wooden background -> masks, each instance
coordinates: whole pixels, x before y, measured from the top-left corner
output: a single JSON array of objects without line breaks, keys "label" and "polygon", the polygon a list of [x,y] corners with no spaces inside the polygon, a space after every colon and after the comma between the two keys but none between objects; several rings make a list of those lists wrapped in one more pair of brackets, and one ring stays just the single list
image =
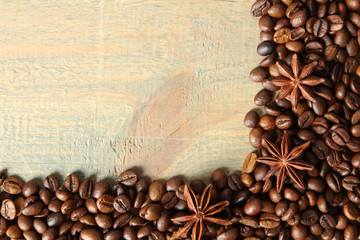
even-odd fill
[{"label": "wooden background", "polygon": [[241,162],[251,150],[248,140],[248,129],[243,126],[243,115],[254,106],[253,96],[261,86],[250,81],[248,77],[250,71],[260,61],[255,52],[259,37],[258,21],[250,15],[251,0],[187,0],[175,1],[171,0],[73,1],[0,1],[0,108],[0,168],[28,179],[54,173],[68,174],[75,171],[97,175],[98,179],[113,175],[136,165],[138,171],[154,178],[166,178],[178,174],[183,174],[190,178],[205,177],[215,169],[224,166],[233,171],[241,168]]}]

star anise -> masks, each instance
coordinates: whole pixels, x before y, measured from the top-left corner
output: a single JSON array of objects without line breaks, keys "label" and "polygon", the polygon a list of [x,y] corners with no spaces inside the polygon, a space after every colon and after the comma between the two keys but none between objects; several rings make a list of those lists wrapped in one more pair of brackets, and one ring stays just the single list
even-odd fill
[{"label": "star anise", "polygon": [[171,220],[176,224],[186,224],[177,231],[173,233],[171,238],[174,239],[187,238],[191,229],[191,236],[192,240],[200,240],[203,235],[204,231],[204,222],[214,223],[221,225],[228,225],[232,224],[231,221],[219,218],[212,216],[220,212],[229,205],[229,201],[224,201],[209,205],[210,202],[212,185],[210,183],[204,190],[199,201],[191,188],[187,185],[185,185],[184,193],[187,198],[187,205],[190,210],[194,212],[194,214],[186,216],[175,218]]},{"label": "star anise", "polygon": [[314,93],[309,86],[315,86],[325,81],[326,79],[315,76],[311,76],[317,65],[317,62],[315,61],[303,67],[302,66],[297,54],[293,54],[291,64],[291,69],[285,64],[278,61],[276,65],[279,71],[282,76],[276,77],[270,81],[273,85],[281,87],[281,88],[277,96],[277,100],[285,98],[289,98],[293,107],[296,107],[299,101],[301,95],[312,102],[316,102]]},{"label": "star anise", "polygon": [[288,175],[300,188],[305,189],[304,183],[299,174],[297,170],[312,170],[313,166],[302,160],[298,159],[303,153],[308,146],[310,145],[310,141],[303,144],[294,148],[290,152],[289,145],[288,136],[285,130],[282,140],[281,145],[281,150],[274,144],[266,140],[265,139],[265,144],[268,152],[274,156],[259,157],[255,160],[258,162],[263,163],[271,166],[271,168],[264,178],[264,180],[269,179],[272,175],[276,175],[277,179],[277,185],[276,183],[277,190],[279,193],[282,189],[285,181]]}]

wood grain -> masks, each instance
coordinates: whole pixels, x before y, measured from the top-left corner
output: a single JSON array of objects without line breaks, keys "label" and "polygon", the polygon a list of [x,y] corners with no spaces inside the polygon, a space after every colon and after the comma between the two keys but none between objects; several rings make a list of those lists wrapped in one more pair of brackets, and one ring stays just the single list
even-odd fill
[{"label": "wood grain", "polygon": [[151,177],[164,178],[179,174],[192,178],[208,176],[214,169],[224,166],[232,171],[240,169],[242,160],[252,150],[248,142],[248,130],[243,125],[243,116],[253,106],[253,96],[261,87],[248,79],[249,71],[260,61],[255,52],[259,36],[257,22],[250,14],[251,1],[190,0],[174,1],[169,0],[75,1],[54,1],[46,2],[36,0],[32,1],[4,1],[0,3],[0,29],[1,33],[0,50],[0,110],[0,169],[7,168],[11,174],[18,174],[27,179],[44,176],[53,172],[68,174],[75,171],[96,175],[100,179],[132,167],[141,166],[138,170]]}]

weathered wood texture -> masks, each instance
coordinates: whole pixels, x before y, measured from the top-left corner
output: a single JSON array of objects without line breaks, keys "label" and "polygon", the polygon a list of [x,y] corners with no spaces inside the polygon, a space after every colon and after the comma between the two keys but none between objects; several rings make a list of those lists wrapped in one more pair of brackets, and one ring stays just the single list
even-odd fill
[{"label": "weathered wood texture", "polygon": [[261,86],[251,82],[248,77],[250,70],[257,65],[259,59],[256,55],[259,32],[257,21],[249,14],[252,1],[240,0],[227,1],[203,0],[153,0],[85,1],[35,1],[1,1],[0,6],[0,76],[1,80],[0,89],[0,169],[7,168],[11,174],[19,174],[27,179],[55,172],[66,174],[79,170],[87,174],[98,174],[98,178],[114,175],[119,171],[140,165],[140,171],[151,177],[164,178],[180,173],[191,178],[207,176],[214,169],[224,166],[233,170],[240,169],[242,160],[251,150],[248,140],[248,130],[243,125],[243,116],[253,105],[253,96]]}]

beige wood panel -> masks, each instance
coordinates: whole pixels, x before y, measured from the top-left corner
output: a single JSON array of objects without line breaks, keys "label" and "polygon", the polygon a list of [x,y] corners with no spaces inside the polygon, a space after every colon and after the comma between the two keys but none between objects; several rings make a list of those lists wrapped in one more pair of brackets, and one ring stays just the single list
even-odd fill
[{"label": "beige wood panel", "polygon": [[36,176],[42,177],[53,172],[65,174],[79,170],[87,174],[96,174],[100,178],[114,175],[118,172],[138,165],[138,171],[156,178],[164,178],[181,173],[191,178],[207,176],[214,169],[224,166],[233,170],[240,170],[241,162],[251,149],[248,140],[248,130],[243,125],[243,116],[253,106],[253,96],[260,87],[249,80],[248,74],[260,59],[256,56],[259,32],[256,20],[250,14],[251,1],[189,0],[174,1],[170,0],[74,1],[35,1],[4,1],[0,3],[0,96],[0,167],[8,169],[11,174],[18,174],[30,179]]}]

